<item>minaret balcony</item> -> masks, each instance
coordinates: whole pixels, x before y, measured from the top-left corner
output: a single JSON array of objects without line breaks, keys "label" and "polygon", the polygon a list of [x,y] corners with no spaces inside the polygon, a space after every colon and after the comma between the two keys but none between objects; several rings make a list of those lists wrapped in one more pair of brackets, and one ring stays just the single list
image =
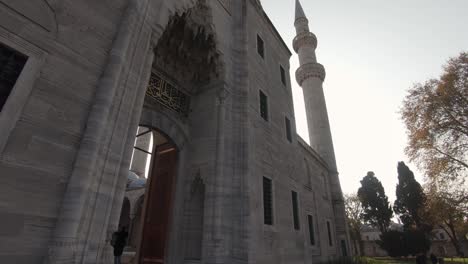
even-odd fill
[{"label": "minaret balcony", "polygon": [[314,51],[317,47],[317,38],[313,33],[309,32],[303,32],[296,36],[293,41],[293,47],[296,53],[298,52],[300,48],[305,46],[309,46],[313,47]]},{"label": "minaret balcony", "polygon": [[325,79],[326,74],[324,66],[318,63],[308,63],[299,67],[297,71],[296,72],[296,79],[301,88],[304,81],[310,78],[318,78],[323,82]]}]

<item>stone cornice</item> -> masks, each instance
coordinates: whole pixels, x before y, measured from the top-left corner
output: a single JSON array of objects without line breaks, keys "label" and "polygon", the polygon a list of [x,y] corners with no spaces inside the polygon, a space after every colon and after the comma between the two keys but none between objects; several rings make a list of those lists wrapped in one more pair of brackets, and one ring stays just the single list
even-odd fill
[{"label": "stone cornice", "polygon": [[315,35],[313,33],[309,32],[305,32],[296,36],[293,41],[293,47],[296,53],[299,51],[299,48],[306,45],[311,46],[315,49],[316,49],[317,45],[317,39]]},{"label": "stone cornice", "polygon": [[306,80],[310,78],[318,78],[323,82],[325,78],[326,74],[323,65],[322,65],[318,63],[310,63],[300,66],[296,72],[296,79],[299,85],[302,87],[302,83]]}]

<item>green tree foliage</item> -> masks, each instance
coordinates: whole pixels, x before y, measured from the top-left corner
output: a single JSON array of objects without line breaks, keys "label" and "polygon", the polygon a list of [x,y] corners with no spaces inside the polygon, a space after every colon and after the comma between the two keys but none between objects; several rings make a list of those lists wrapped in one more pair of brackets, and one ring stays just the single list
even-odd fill
[{"label": "green tree foliage", "polygon": [[381,248],[385,250],[392,257],[405,257],[411,255],[416,255],[420,253],[426,252],[430,249],[431,243],[430,239],[424,232],[417,230],[406,230],[402,231],[396,230],[391,230],[382,234],[378,243]]},{"label": "green tree foliage", "polygon": [[363,210],[361,216],[364,221],[377,228],[383,233],[387,231],[390,224],[393,213],[392,209],[389,203],[388,198],[385,194],[385,191],[381,183],[375,176],[374,172],[368,172],[366,176],[361,180],[361,186],[358,191],[358,197],[361,202]]},{"label": "green tree foliage", "polygon": [[394,210],[404,225],[405,229],[416,229],[430,231],[430,227],[425,216],[425,209],[426,197],[420,184],[416,180],[413,173],[404,162],[399,162],[397,167],[398,175],[398,183],[396,189],[396,200],[394,204]]},{"label": "green tree foliage", "polygon": [[361,203],[357,194],[348,194],[344,196],[345,200],[345,210],[348,222],[349,227],[349,231],[352,242],[355,249],[359,249],[361,255],[363,251],[363,242],[361,236],[361,229],[365,221],[361,217],[364,211],[363,210]]},{"label": "green tree foliage", "polygon": [[468,52],[463,52],[456,58],[450,59],[444,68],[444,72],[439,79],[431,79],[422,84],[417,84],[410,90],[403,103],[401,115],[406,127],[409,140],[406,151],[412,161],[416,162],[423,169],[430,180],[441,182],[456,178],[466,178],[468,167]]},{"label": "green tree foliage", "polygon": [[381,248],[385,250],[388,254],[389,256],[394,257],[408,256],[409,255],[409,251],[407,250],[407,246],[405,243],[404,235],[403,232],[395,230],[391,230],[381,234],[380,239],[381,240],[377,242]]},{"label": "green tree foliage", "polygon": [[405,244],[407,245],[408,250],[411,255],[416,255],[420,253],[425,253],[429,251],[431,247],[431,243],[430,236],[426,236],[428,235],[423,231],[419,230],[405,230],[407,231],[403,231],[405,240]]}]

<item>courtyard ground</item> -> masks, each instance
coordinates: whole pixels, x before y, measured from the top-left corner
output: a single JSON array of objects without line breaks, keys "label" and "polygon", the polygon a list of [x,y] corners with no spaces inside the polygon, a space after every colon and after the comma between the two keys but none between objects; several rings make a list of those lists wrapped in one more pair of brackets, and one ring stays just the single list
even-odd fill
[{"label": "courtyard ground", "polygon": [[[380,257],[362,257],[360,262],[364,264],[415,264],[416,262],[414,257],[402,258]],[[468,264],[468,258],[444,258],[444,263],[447,264]],[[429,258],[428,260],[428,264],[430,263]]]}]

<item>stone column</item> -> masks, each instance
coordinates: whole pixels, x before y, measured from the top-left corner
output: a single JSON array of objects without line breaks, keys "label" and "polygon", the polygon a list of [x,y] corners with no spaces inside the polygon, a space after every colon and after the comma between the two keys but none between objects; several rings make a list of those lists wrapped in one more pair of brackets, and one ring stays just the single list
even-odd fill
[{"label": "stone column", "polygon": [[224,83],[222,83],[217,92],[217,98],[218,102],[217,109],[218,114],[217,119],[216,148],[216,156],[215,173],[213,181],[214,193],[212,194],[214,198],[213,233],[212,239],[216,246],[213,248],[214,254],[215,252],[213,262],[206,262],[209,263],[223,263],[228,256],[228,245],[227,240],[229,239],[226,235],[223,226],[225,223],[224,219],[227,215],[222,210],[226,210],[224,201],[227,197],[225,192],[226,184],[224,173],[224,163],[225,141],[225,123],[226,115],[225,117],[226,107],[225,103],[228,93]]},{"label": "stone column", "polygon": [[229,196],[226,192],[226,186],[224,162],[225,144],[226,107],[225,102],[228,95],[224,81],[215,81],[206,88],[210,91],[210,96],[215,95],[216,104],[212,106],[212,110],[215,114],[213,122],[213,126],[216,130],[215,139],[215,143],[214,164],[207,170],[208,174],[205,177],[206,188],[205,189],[203,235],[203,242],[202,257],[203,263],[209,264],[224,263],[229,250],[228,246],[229,234],[226,234],[227,230],[223,227],[227,224],[225,203]]},{"label": "stone column", "polygon": [[107,228],[107,235],[106,248],[102,254],[102,263],[111,263],[112,259],[112,247],[110,247],[109,242],[113,231],[117,230],[122,202],[124,198],[128,171],[130,164],[129,164],[132,152],[131,150],[133,146],[136,129],[139,123],[146,91],[150,76],[154,54],[151,48],[147,52],[144,74],[143,72],[142,75],[141,81],[138,87],[139,89],[136,93],[135,101],[128,125],[129,132],[125,142],[124,153],[122,159],[124,162],[121,163],[117,178],[115,182],[114,191],[112,197],[112,203],[110,207],[110,212],[109,212],[107,225],[104,226]]},{"label": "stone column", "polygon": [[130,45],[131,39],[138,17],[137,4],[138,0],[130,0],[129,4],[126,10],[115,39],[113,43],[107,65],[99,82],[96,93],[94,102],[91,108],[85,131],[83,135],[72,173],[69,180],[51,243],[49,247],[49,253],[44,262],[50,264],[69,264],[76,263],[76,257],[81,254],[77,251],[80,246],[78,239],[78,232],[81,220],[85,210],[86,202],[98,158],[100,148],[105,132],[113,102],[122,72],[128,56],[128,50]]}]

